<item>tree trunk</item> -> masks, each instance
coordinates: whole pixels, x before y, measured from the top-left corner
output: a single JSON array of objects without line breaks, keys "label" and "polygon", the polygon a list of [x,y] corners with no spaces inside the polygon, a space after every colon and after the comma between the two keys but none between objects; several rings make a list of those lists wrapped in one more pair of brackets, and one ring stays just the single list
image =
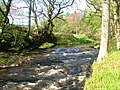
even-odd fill
[{"label": "tree trunk", "polygon": [[[2,31],[0,36],[2,36],[2,35],[4,32],[6,26],[9,22],[8,15],[9,14],[12,1],[13,0],[9,0],[6,4],[5,7],[6,11],[5,11],[0,8],[0,13],[1,11],[4,17],[2,24]],[[2,1],[6,2],[4,0]]]},{"label": "tree trunk", "polygon": [[37,16],[36,12],[32,12],[34,13],[34,17],[35,27],[35,34],[38,34],[39,28],[37,17]]},{"label": "tree trunk", "polygon": [[117,40],[116,45],[118,50],[120,50],[120,1],[115,0],[114,3],[114,22],[116,33],[116,42]]},{"label": "tree trunk", "polygon": [[48,14],[48,20],[47,25],[48,29],[48,33],[51,34],[53,30],[53,25],[54,27],[52,18],[53,12],[52,7],[49,3]]},{"label": "tree trunk", "polygon": [[35,28],[34,32],[36,33],[34,34],[38,34],[39,30],[39,28],[37,16],[37,11],[36,13],[37,9],[37,8],[35,0],[33,0],[32,3],[33,3],[32,6],[32,11],[34,15]]},{"label": "tree trunk", "polygon": [[28,22],[29,26],[28,24],[29,28],[27,35],[27,38],[29,38],[29,36],[31,29],[31,14],[32,4],[32,0],[30,0],[29,7],[29,18]]},{"label": "tree trunk", "polygon": [[48,17],[47,18],[47,22],[45,26],[44,31],[46,34],[52,34],[53,28],[54,27],[53,22],[53,17],[52,19],[53,12],[52,7],[49,3],[48,9],[48,13],[47,11]]},{"label": "tree trunk", "polygon": [[109,11],[110,7],[110,0],[103,0],[103,5],[102,6],[103,10],[102,15],[102,27],[101,36],[101,40],[99,54],[97,60],[97,61],[101,61],[107,54],[108,52],[109,38],[109,30],[110,16],[110,9]]}]

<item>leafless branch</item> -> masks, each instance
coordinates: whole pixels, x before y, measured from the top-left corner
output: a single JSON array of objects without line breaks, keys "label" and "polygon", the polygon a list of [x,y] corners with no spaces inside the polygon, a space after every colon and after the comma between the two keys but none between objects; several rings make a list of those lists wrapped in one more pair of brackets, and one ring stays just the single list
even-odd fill
[{"label": "leafless branch", "polygon": [[73,5],[74,1],[75,0],[71,0],[73,1],[69,4],[69,1],[65,3],[66,5],[65,6],[61,6],[62,2],[62,0],[58,6],[59,6],[59,9],[55,16],[54,15],[53,19],[59,15],[63,13],[63,10],[61,13],[61,10],[72,5]]},{"label": "leafless branch", "polygon": [[4,5],[5,5],[6,8],[7,6],[7,5],[5,1],[6,0],[2,0]]},{"label": "leafless branch", "polygon": [[75,0],[71,0],[73,1],[69,4],[68,5],[67,3],[70,3],[68,2],[70,1],[66,2],[66,4],[66,5],[60,8],[62,9],[73,5],[74,1]]},{"label": "leafless branch", "polygon": [[87,5],[90,9],[92,8],[88,5],[92,5],[96,11],[95,13],[98,13],[96,12],[101,11],[100,8],[98,8],[93,4],[91,0],[86,0],[87,4]]},{"label": "leafless branch", "polygon": [[5,15],[5,14],[3,10],[2,10],[0,6],[0,11],[3,15],[4,17]]},{"label": "leafless branch", "polygon": [[55,17],[63,21],[64,21],[66,20],[60,17]]}]

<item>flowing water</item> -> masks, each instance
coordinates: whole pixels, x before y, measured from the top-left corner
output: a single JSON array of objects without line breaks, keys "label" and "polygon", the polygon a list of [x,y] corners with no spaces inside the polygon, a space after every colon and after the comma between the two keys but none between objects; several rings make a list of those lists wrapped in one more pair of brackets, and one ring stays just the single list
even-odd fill
[{"label": "flowing water", "polygon": [[21,65],[21,66],[4,69],[1,69],[0,72],[0,90],[83,90],[84,86],[84,79],[90,75],[92,71],[91,66],[94,60],[96,60],[97,55],[98,51],[97,49],[86,47],[71,47],[69,48],[54,48],[44,51],[42,54],[33,52],[31,55],[33,58],[33,60],[26,64]]}]

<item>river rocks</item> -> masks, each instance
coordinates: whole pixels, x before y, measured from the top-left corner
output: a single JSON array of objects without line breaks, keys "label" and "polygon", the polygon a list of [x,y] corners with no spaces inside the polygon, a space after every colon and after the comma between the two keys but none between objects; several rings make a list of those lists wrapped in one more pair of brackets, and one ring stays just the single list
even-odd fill
[{"label": "river rocks", "polygon": [[0,75],[0,90],[83,90],[84,86],[84,79],[90,75],[92,71],[91,66],[94,60],[96,59],[97,53],[96,49],[90,48],[81,47],[77,47],[75,48],[55,48],[45,52],[41,54],[32,54],[31,57],[34,58],[31,62],[30,60],[29,63],[24,64],[20,66],[9,69],[10,68],[6,69],[0,72],[4,72],[4,73]]}]

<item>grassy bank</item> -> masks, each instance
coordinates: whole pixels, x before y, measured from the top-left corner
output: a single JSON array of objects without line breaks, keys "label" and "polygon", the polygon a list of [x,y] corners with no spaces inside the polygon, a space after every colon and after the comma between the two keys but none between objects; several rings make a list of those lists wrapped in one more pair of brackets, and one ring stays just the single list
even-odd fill
[{"label": "grassy bank", "polygon": [[115,51],[117,52],[113,52],[108,55],[108,57],[107,57],[102,61],[104,62],[95,62],[92,67],[93,71],[92,75],[86,80],[84,90],[120,90],[120,51]]},{"label": "grassy bank", "polygon": [[69,44],[73,45],[80,44],[85,44],[94,43],[94,40],[91,39],[87,37],[83,36],[76,35],[72,34],[64,34],[62,35],[60,34],[55,35],[57,36],[58,40],[56,43],[56,44],[61,45],[71,45]]}]

